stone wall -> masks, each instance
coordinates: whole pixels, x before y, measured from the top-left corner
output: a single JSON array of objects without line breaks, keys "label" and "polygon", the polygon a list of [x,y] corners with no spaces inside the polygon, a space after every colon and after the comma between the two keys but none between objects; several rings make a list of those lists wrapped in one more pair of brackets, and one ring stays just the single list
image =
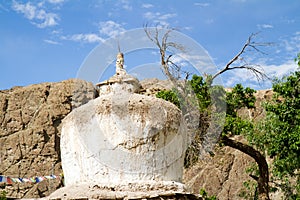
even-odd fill
[{"label": "stone wall", "polygon": [[[92,84],[84,81],[72,79],[72,80],[63,81],[58,83],[45,83],[21,87],[15,87],[9,90],[0,91],[0,175],[13,177],[28,178],[53,174],[58,175],[62,173],[60,157],[60,125],[62,120],[73,108],[85,103],[96,97],[96,92]],[[39,197],[47,196],[62,185],[62,179],[56,179],[52,180],[45,180],[38,184],[26,183],[14,183],[11,185],[0,185],[8,192],[7,196],[20,198]]]}]

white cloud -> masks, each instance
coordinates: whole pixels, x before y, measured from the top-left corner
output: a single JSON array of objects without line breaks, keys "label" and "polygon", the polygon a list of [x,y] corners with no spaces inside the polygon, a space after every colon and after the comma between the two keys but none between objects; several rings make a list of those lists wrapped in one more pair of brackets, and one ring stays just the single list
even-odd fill
[{"label": "white cloud", "polygon": [[124,9],[128,11],[131,11],[132,10],[132,6],[130,5],[130,1],[128,0],[119,0],[119,1],[116,5],[116,6],[120,6],[123,10]]},{"label": "white cloud", "polygon": [[[77,42],[90,43],[99,43],[104,42],[107,37],[115,37],[125,31],[121,24],[119,24],[113,21],[106,21],[104,22],[100,22],[99,25],[99,32],[98,34],[94,33],[82,33],[65,36],[61,36],[60,39],[63,40],[68,40]],[[56,33],[59,34],[60,32]]]},{"label": "white cloud", "polygon": [[61,39],[65,40],[69,40],[77,42],[93,43],[97,43],[102,42],[105,40],[96,34],[90,33],[88,34],[76,34],[69,36],[62,36]]},{"label": "white cloud", "polygon": [[[271,88],[272,85],[271,81],[266,80],[263,82],[259,83],[255,76],[249,71],[245,70],[240,70],[236,69],[238,70],[233,70],[226,73],[222,76],[222,77],[225,87],[233,87],[235,84],[240,83],[245,86],[247,87],[251,87],[255,89],[261,89],[261,87],[267,88]],[[297,66],[295,62],[292,60],[281,64],[277,65],[259,64],[260,67],[268,77],[273,78],[281,78],[286,75],[296,70]]]},{"label": "white cloud", "polygon": [[58,35],[62,33],[62,30],[53,30],[51,33],[51,34],[56,35]]},{"label": "white cloud", "polygon": [[54,26],[58,24],[57,22],[58,16],[56,14],[52,13],[47,13],[43,10],[41,10],[37,13],[36,18],[37,19],[38,19],[44,22],[40,23],[33,23],[35,24],[40,28],[46,28],[44,27]]},{"label": "white cloud", "polygon": [[174,13],[162,14],[159,12],[146,12],[144,15],[145,18],[151,20],[155,19],[160,20],[166,20],[174,17],[177,15]]},{"label": "white cloud", "polygon": [[274,28],[273,25],[269,24],[258,24],[257,27],[261,29],[269,29]]},{"label": "white cloud", "polygon": [[210,6],[210,3],[201,3],[197,2],[199,3],[194,3],[195,6],[203,7],[207,7]]},{"label": "white cloud", "polygon": [[283,19],[283,22],[287,24],[292,24],[296,22],[296,20],[294,19]]},{"label": "white cloud", "polygon": [[122,25],[110,20],[109,21],[101,22],[99,24],[99,30],[100,34],[101,34],[105,36],[111,37],[115,37],[125,31],[125,30],[122,26]]},{"label": "white cloud", "polygon": [[283,38],[280,39],[280,43],[279,48],[285,50],[286,53],[288,58],[291,57],[296,57],[296,56],[300,51],[300,31],[296,32],[291,36]]},{"label": "white cloud", "polygon": [[[292,35],[286,36],[279,39],[279,43],[277,45],[271,46],[268,52],[271,52],[270,56],[266,57],[266,55],[256,54],[252,54],[245,57],[244,56],[246,63],[254,63],[261,67],[267,76],[271,78],[281,78],[296,70],[297,66],[294,60],[296,56],[300,51],[300,32],[296,32]],[[250,86],[256,89],[266,88],[271,88],[272,86],[271,81],[267,81],[261,82],[261,86],[258,82],[253,74],[244,70],[233,70],[227,73],[222,76],[224,82],[227,87],[231,87],[237,83],[241,83],[246,86]],[[241,64],[245,64],[243,61]]]},{"label": "white cloud", "polygon": [[146,12],[144,15],[144,19],[145,18],[149,20],[150,20],[154,19],[157,15],[161,14],[157,12],[157,13],[150,12]]},{"label": "white cloud", "polygon": [[48,0],[49,3],[55,4],[59,4],[64,2],[66,0]]},{"label": "white cloud", "polygon": [[159,12],[147,12],[142,16],[148,20],[150,20],[154,23],[163,27],[168,27],[169,25],[168,20],[177,16],[177,14],[173,13],[162,14]]},{"label": "white cloud", "polygon": [[272,77],[278,77],[280,78],[284,76],[297,69],[297,67],[296,63],[292,60],[285,63],[278,65],[262,65],[262,68],[265,70],[266,74]]},{"label": "white cloud", "polygon": [[186,59],[183,58],[185,57],[180,56],[183,54],[178,54],[173,56],[172,56],[170,60],[174,63],[179,66],[184,67],[188,65],[188,63]]},{"label": "white cloud", "polygon": [[58,45],[62,44],[56,41],[46,39],[43,41],[49,44]]},{"label": "white cloud", "polygon": [[182,28],[185,30],[192,30],[194,28],[190,26],[186,26]]},{"label": "white cloud", "polygon": [[167,14],[161,15],[157,18],[160,20],[167,20],[176,16],[177,16],[177,14],[171,13]]},{"label": "white cloud", "polygon": [[47,12],[43,9],[28,2],[25,4],[19,3],[15,1],[13,1],[12,7],[16,12],[21,13],[34,24],[38,27],[41,28],[43,28],[57,25],[58,24],[57,22],[59,19],[58,15],[54,13],[51,13]]},{"label": "white cloud", "polygon": [[36,12],[36,7],[30,4],[32,3],[29,2],[25,4],[22,4],[15,1],[13,1],[13,3],[12,8],[16,11],[24,14],[26,18],[30,19],[31,20],[35,18]]},{"label": "white cloud", "polygon": [[146,9],[154,7],[153,4],[142,4],[142,8],[146,8]]}]

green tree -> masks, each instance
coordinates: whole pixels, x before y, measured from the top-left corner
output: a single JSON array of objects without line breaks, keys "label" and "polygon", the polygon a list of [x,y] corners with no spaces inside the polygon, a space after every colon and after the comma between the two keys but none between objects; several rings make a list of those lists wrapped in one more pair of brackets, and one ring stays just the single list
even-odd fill
[{"label": "green tree", "polygon": [[201,197],[205,200],[217,200],[217,197],[215,196],[208,196],[207,191],[206,193],[205,189],[202,188],[202,190],[201,188],[199,192]]},{"label": "green tree", "polygon": [[6,198],[7,192],[4,190],[0,192],[0,200],[7,200],[7,196]]},{"label": "green tree", "polygon": [[[265,104],[266,114],[266,119],[260,125],[258,129],[259,131],[254,132],[251,136],[252,143],[264,151],[266,151],[269,156],[273,159],[272,172],[277,185],[285,192],[285,196],[291,199],[300,199],[300,178],[299,174],[300,166],[300,94],[300,72],[299,70],[280,80],[276,80],[273,85],[274,95],[272,101]],[[300,53],[295,60],[300,67]],[[296,180],[296,184],[292,184],[293,176]]]},{"label": "green tree", "polygon": [[[264,155],[253,147],[248,144],[244,144],[230,138],[235,135],[247,135],[254,130],[254,125],[251,121],[243,119],[237,115],[237,111],[240,109],[245,107],[249,109],[254,108],[256,99],[254,95],[255,90],[248,88],[244,88],[241,84],[237,84],[231,91],[227,92],[225,98],[227,106],[225,121],[221,137],[219,139],[219,143],[239,150],[255,159],[258,165],[259,173],[258,177],[251,175],[258,183],[258,193],[262,195],[261,199],[268,198],[268,194],[269,190],[268,186],[269,178],[268,166]],[[202,77],[195,75],[194,74],[189,82],[197,98],[199,103],[198,107],[200,112],[199,127],[198,126],[199,131],[189,147],[186,154],[185,165],[187,167],[192,166],[198,159],[202,147],[203,137],[206,133],[209,126],[212,113],[212,103],[211,94],[213,90],[217,97],[222,97],[223,88],[218,86],[212,86],[206,83]],[[171,98],[165,98],[168,94],[159,96],[172,102]],[[166,91],[161,92],[166,94]],[[172,103],[177,104],[177,101]],[[219,105],[218,101],[216,104]]]},{"label": "green tree", "polygon": [[[258,47],[260,46],[269,45],[262,43],[256,43],[252,41],[255,34],[251,35],[241,49],[225,66],[225,67],[213,75],[207,75],[205,78],[194,76],[190,83],[199,101],[197,108],[194,103],[190,101],[186,88],[189,90],[188,81],[189,74],[187,72],[185,81],[178,81],[181,76],[182,68],[171,60],[172,56],[167,54],[169,49],[185,50],[180,44],[168,41],[170,34],[173,29],[170,29],[161,33],[159,27],[152,31],[145,26],[145,32],[149,39],[156,44],[159,49],[160,55],[161,67],[164,73],[177,89],[178,96],[185,104],[180,108],[184,111],[190,108],[200,110],[198,129],[194,131],[196,136],[194,140],[187,151],[188,152],[196,152],[195,155],[200,155],[197,153],[201,151],[201,142],[206,140],[202,138],[213,137],[218,137],[219,141],[226,145],[239,150],[254,158],[258,165],[259,171],[260,172],[259,177],[255,177],[258,184],[258,195],[260,199],[269,199],[269,179],[268,166],[265,158],[263,154],[249,145],[230,139],[233,134],[243,134],[239,131],[247,130],[251,126],[239,118],[235,113],[239,106],[243,106],[250,107],[254,105],[253,101],[253,97],[248,99],[248,95],[254,92],[250,89],[236,88],[236,95],[231,95],[233,97],[229,103],[229,110],[226,114],[226,119],[225,128],[220,138],[212,132],[219,132],[220,128],[218,124],[222,118],[222,105],[224,101],[223,96],[224,90],[217,86],[213,86],[214,80],[220,75],[230,70],[245,69],[251,72],[259,79],[263,79],[267,77],[257,65],[248,63],[241,57],[246,51],[248,49],[259,51]],[[240,105],[236,104],[241,100],[243,104]],[[217,115],[218,111],[221,111],[219,116]],[[209,153],[213,152],[208,149]],[[239,98],[239,101],[236,98]]]},{"label": "green tree", "polygon": [[180,102],[177,94],[176,91],[169,90],[165,90],[163,91],[159,91],[156,95],[157,98],[161,98],[167,101],[171,102],[177,106],[179,109],[180,107]]}]

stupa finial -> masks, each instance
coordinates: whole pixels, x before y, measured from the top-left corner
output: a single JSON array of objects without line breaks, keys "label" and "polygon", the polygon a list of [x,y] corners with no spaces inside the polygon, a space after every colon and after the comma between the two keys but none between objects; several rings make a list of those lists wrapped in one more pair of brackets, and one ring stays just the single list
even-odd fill
[{"label": "stupa finial", "polygon": [[121,52],[120,48],[120,44],[118,39],[118,52],[120,53]]},{"label": "stupa finial", "polygon": [[126,74],[126,71],[124,69],[124,55],[121,51],[120,49],[120,45],[118,41],[118,52],[116,62],[116,74],[119,75]]}]

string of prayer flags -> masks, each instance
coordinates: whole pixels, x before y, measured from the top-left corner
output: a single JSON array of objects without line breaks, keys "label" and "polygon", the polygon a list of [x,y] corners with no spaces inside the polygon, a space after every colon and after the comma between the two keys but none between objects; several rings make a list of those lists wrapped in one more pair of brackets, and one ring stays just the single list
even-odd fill
[{"label": "string of prayer flags", "polygon": [[14,183],[38,183],[43,181],[44,180],[49,180],[56,179],[62,177],[62,175],[58,176],[54,175],[44,176],[38,176],[30,178],[26,178],[12,177],[0,175],[0,183],[6,183],[10,185]]}]

